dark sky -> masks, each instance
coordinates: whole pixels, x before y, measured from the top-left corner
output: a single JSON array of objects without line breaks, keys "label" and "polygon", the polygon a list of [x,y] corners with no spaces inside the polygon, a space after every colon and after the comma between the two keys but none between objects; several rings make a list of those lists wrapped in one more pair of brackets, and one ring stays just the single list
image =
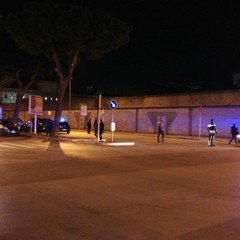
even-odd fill
[{"label": "dark sky", "polygon": [[136,93],[155,94],[169,92],[199,90],[214,90],[229,89],[233,88],[233,81],[234,73],[240,71],[240,5],[235,1],[167,1],[148,1],[142,0],[133,1],[103,1],[101,6],[116,16],[132,24],[134,29],[131,35],[131,39],[128,45],[112,52],[102,59],[86,65],[81,66],[82,81],[96,88],[102,83],[103,92],[116,92]]},{"label": "dark sky", "polygon": [[102,59],[91,62],[82,62],[78,70],[78,76],[74,78],[72,83],[73,91],[85,93],[92,86],[92,92],[100,91],[107,95],[158,94],[174,92],[183,92],[197,90],[220,90],[233,88],[233,81],[234,73],[240,72],[240,4],[236,1],[198,0],[178,0],[174,1],[168,0],[157,1],[145,0],[81,0],[75,2],[105,9],[113,15],[133,25],[133,30],[129,44],[111,52]]}]

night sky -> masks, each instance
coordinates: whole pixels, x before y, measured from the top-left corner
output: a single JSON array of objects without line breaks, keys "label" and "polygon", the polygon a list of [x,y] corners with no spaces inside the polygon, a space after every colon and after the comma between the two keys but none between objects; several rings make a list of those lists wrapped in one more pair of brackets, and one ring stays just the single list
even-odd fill
[{"label": "night sky", "polygon": [[98,8],[102,8],[117,17],[133,25],[133,30],[131,34],[129,44],[111,52],[103,58],[92,62],[83,60],[77,69],[77,73],[72,82],[73,92],[86,93],[94,93],[100,91],[106,95],[121,95],[160,94],[182,92],[233,89],[233,81],[234,73],[240,72],[240,4],[236,1],[218,1],[214,0],[208,1],[179,1],[162,0],[157,1],[133,0],[94,0],[79,0],[74,2]]}]

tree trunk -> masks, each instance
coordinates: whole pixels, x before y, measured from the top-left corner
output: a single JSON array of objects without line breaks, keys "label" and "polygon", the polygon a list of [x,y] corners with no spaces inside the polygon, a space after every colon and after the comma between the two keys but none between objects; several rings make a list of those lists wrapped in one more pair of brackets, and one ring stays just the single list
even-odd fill
[{"label": "tree trunk", "polygon": [[57,105],[55,111],[54,122],[51,134],[51,136],[57,136],[59,132],[59,127],[58,129],[60,118],[61,120],[62,109],[63,101],[65,93],[69,83],[69,79],[67,78],[60,80],[59,83],[60,83],[59,86],[57,99],[58,99]]},{"label": "tree trunk", "polygon": [[21,105],[24,93],[24,90],[19,88],[18,90],[15,106],[13,115],[13,119],[16,123],[20,112]]},{"label": "tree trunk", "polygon": [[76,65],[77,63],[78,55],[79,53],[77,52],[74,54],[71,62],[72,62],[69,67],[69,72],[67,76],[64,76],[61,66],[60,61],[58,57],[58,55],[56,51],[53,51],[53,62],[54,62],[56,67],[55,69],[58,77],[59,83],[58,96],[58,100],[57,105],[55,111],[54,122],[51,134],[51,136],[57,136],[59,132],[59,122],[61,117],[62,111],[63,99],[67,88],[69,83],[72,78],[73,73]]},{"label": "tree trunk", "polygon": [[20,109],[24,94],[25,94],[26,90],[30,88],[35,81],[39,71],[39,66],[37,66],[36,69],[31,77],[31,78],[28,83],[24,86],[24,85],[20,78],[19,77],[19,71],[16,73],[15,78],[16,81],[18,85],[18,90],[17,95],[16,102],[13,115],[13,120],[16,121],[17,121],[19,115]]}]

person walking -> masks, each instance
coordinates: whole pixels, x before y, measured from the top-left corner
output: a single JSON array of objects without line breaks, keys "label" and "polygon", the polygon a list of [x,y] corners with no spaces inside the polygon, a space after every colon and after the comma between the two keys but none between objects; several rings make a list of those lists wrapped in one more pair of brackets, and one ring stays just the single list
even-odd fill
[{"label": "person walking", "polygon": [[233,140],[234,140],[237,145],[238,141],[237,136],[239,133],[238,129],[236,125],[237,124],[233,124],[231,127],[231,133],[232,137],[229,142],[230,145]]},{"label": "person walking", "polygon": [[98,122],[96,118],[94,121],[94,134],[97,138],[98,130]]},{"label": "person walking", "polygon": [[104,132],[104,124],[101,118],[100,120],[100,140],[102,140],[102,135]]},{"label": "person walking", "polygon": [[215,122],[214,124],[214,119],[211,119],[211,120],[207,127],[208,135],[209,135],[208,138],[208,146],[210,147],[214,146],[212,147],[216,146],[214,144],[214,139],[217,133],[217,128]]},{"label": "person walking", "polygon": [[48,116],[47,120],[46,118],[45,128],[47,141],[51,140],[50,139],[51,134],[53,125],[53,121],[52,121],[50,116]]},{"label": "person walking", "polygon": [[162,127],[162,122],[163,122],[161,117],[157,124],[157,141],[160,142],[160,137],[161,135],[161,140],[163,143],[164,139],[164,133]]},{"label": "person walking", "polygon": [[90,134],[91,132],[91,118],[89,118],[89,120],[87,122],[87,133]]}]

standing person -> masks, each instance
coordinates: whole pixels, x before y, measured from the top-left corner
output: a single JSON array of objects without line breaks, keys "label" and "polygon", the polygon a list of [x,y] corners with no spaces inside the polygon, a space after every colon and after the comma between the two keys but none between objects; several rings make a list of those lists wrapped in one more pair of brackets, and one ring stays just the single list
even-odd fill
[{"label": "standing person", "polygon": [[160,135],[162,140],[163,142],[164,140],[164,133],[162,127],[162,121],[163,123],[162,119],[161,117],[157,124],[157,141],[160,142]]},{"label": "standing person", "polygon": [[87,123],[87,133],[90,134],[91,132],[91,119],[90,117]]},{"label": "standing person", "polygon": [[94,121],[94,133],[97,138],[98,130],[98,122],[96,118]]},{"label": "standing person", "polygon": [[238,143],[237,136],[239,133],[238,129],[236,125],[237,124],[233,124],[231,127],[231,133],[232,137],[229,142],[230,145],[233,140],[234,140],[236,144]]},{"label": "standing person", "polygon": [[215,125],[214,120],[215,119],[211,119],[211,120],[207,127],[208,133],[209,134],[208,141],[208,145],[209,147],[214,146],[215,146],[213,143],[215,137],[217,133],[216,123]]},{"label": "standing person", "polygon": [[45,127],[47,140],[50,140],[50,138],[52,130],[53,121],[52,121],[50,116],[48,116],[48,118],[46,120]]},{"label": "standing person", "polygon": [[102,135],[104,132],[104,124],[101,118],[100,120],[100,141],[102,139]]}]

